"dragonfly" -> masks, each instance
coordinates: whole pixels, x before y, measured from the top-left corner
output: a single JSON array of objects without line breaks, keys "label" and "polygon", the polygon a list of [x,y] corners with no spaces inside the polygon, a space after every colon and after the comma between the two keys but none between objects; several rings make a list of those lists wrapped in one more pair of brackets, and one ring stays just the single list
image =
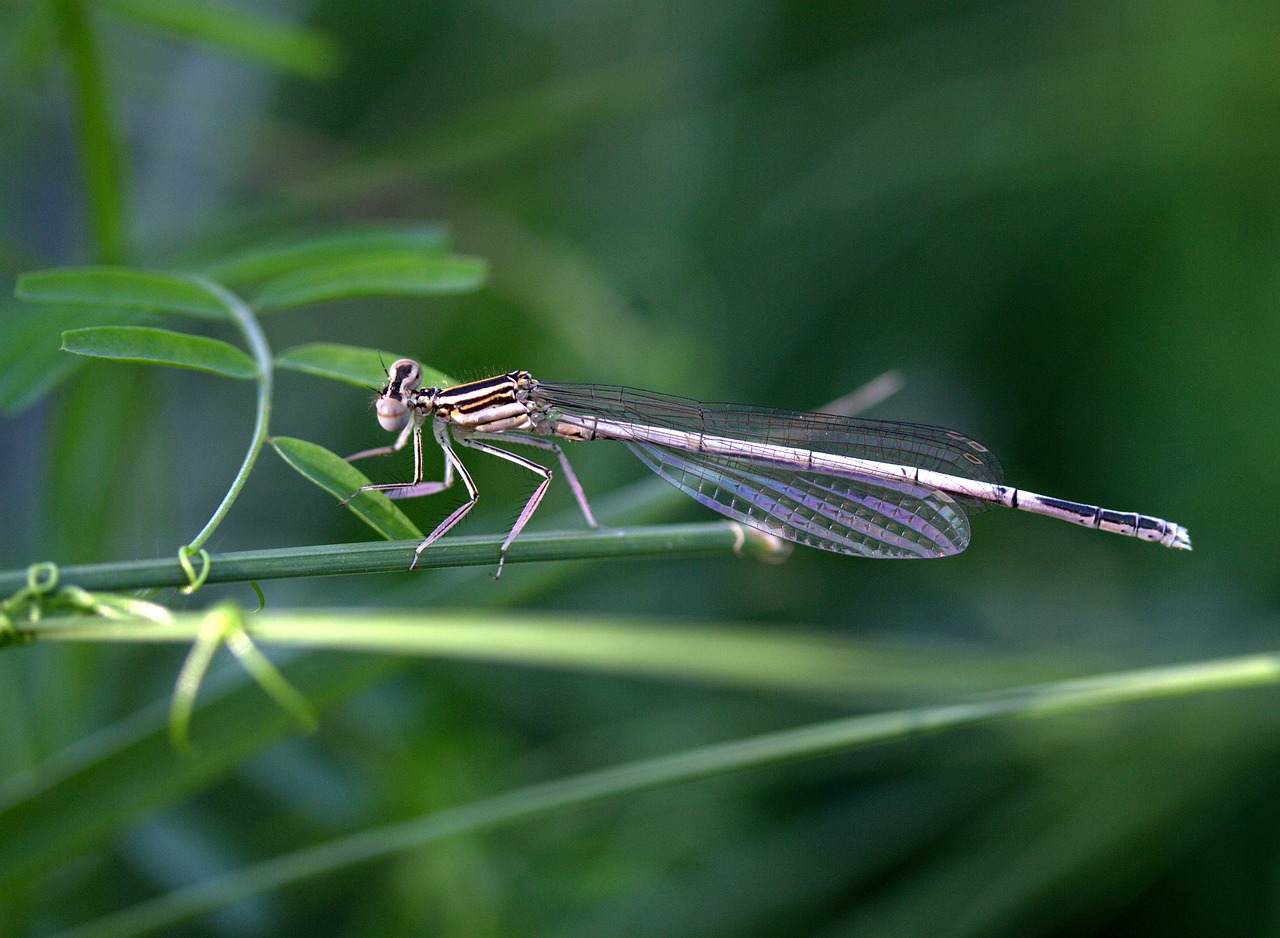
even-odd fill
[{"label": "dragonfly", "polygon": [[[499,576],[508,550],[540,505],[553,477],[551,469],[497,444],[516,443],[554,453],[589,527],[599,526],[560,443],[610,439],[623,444],[658,476],[707,507],[769,535],[840,554],[876,558],[915,559],[951,556],[969,546],[971,514],[997,504],[1187,551],[1193,548],[1186,527],[1158,518],[1049,497],[1005,485],[1000,461],[986,447],[960,432],[940,427],[730,404],[709,404],[682,397],[625,387],[542,382],[521,370],[445,388],[422,387],[422,368],[414,359],[394,361],[374,406],[383,429],[399,434],[394,443],[348,456],[352,460],[400,451],[412,440],[413,480],[363,485],[342,503],[370,490],[398,499],[437,494],[460,479],[469,497],[417,545],[409,570],[415,569],[424,550],[457,525],[476,504],[479,491],[452,444],[500,457],[533,473],[541,479],[500,546]],[[442,480],[424,481],[423,433],[428,425],[445,458]]]}]

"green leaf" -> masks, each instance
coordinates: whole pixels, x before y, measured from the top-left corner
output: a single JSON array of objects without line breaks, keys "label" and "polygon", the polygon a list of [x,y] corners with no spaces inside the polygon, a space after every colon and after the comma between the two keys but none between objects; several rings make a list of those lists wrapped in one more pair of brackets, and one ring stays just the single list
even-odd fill
[{"label": "green leaf", "polygon": [[254,361],[242,350],[219,340],[148,327],[132,326],[98,326],[63,332],[62,350],[85,356],[193,369],[238,379],[252,379],[258,374]]},{"label": "green leaf", "polygon": [[419,252],[394,251],[376,255],[369,255],[338,263],[300,270],[280,276],[264,284],[253,299],[256,308],[264,312],[294,308],[328,301],[373,296],[428,296],[452,294],[474,290],[484,283],[488,267],[483,259],[461,255],[432,255]]},{"label": "green leaf", "polygon": [[[388,365],[404,356],[381,350],[327,343],[314,343],[288,349],[277,357],[276,364],[280,367],[315,376],[341,381],[364,388],[378,388],[386,382]],[[423,366],[423,386],[450,387],[458,383],[442,372]]]},{"label": "green leaf", "polygon": [[45,270],[19,276],[15,293],[18,298],[33,302],[83,304],[184,315],[206,319],[227,320],[232,316],[223,298],[199,280],[185,275],[154,272],[120,267],[80,267]]},{"label": "green leaf", "polygon": [[[310,442],[290,437],[273,437],[270,442],[282,458],[299,473],[320,487],[341,499],[346,497],[371,480],[345,460],[325,448]],[[347,506],[367,524],[380,534],[389,539],[422,539],[422,532],[388,499],[379,492],[360,493]]]},{"label": "green leaf", "polygon": [[355,225],[275,240],[238,251],[207,265],[204,269],[207,274],[222,283],[235,286],[264,280],[304,268],[321,267],[354,261],[361,256],[399,251],[433,253],[446,251],[449,246],[448,236],[443,226],[427,223],[400,225]]},{"label": "green leaf", "polygon": [[325,34],[261,17],[253,13],[229,5],[196,3],[189,0],[100,0],[100,4],[121,17],[244,56],[272,68],[309,78],[323,78],[334,74],[341,61],[341,51],[335,41]]}]

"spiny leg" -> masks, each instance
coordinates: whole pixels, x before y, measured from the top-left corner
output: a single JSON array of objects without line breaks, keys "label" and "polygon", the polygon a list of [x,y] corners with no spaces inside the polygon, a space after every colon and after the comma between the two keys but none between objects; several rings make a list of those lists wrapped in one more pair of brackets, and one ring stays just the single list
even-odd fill
[{"label": "spiny leg", "polygon": [[[444,453],[446,462],[445,482],[435,484],[446,485],[451,484],[454,468],[468,491],[468,501],[451,512],[416,548],[409,569],[415,569],[422,552],[461,521],[478,500],[478,491],[472,479],[450,444],[442,422],[435,423],[435,435]],[[500,560],[499,573],[501,568]]]},{"label": "spiny leg", "polygon": [[361,451],[345,457],[345,460],[349,462],[374,456],[391,454],[399,451],[404,447],[411,433],[421,436],[421,423],[415,420],[410,420],[400,433],[394,443]]},{"label": "spiny leg", "polygon": [[[551,481],[552,475],[550,470],[521,456],[480,441],[475,437],[494,438],[487,434],[474,434],[467,437],[460,437],[458,442],[463,445],[502,458],[526,469],[541,477],[542,481],[537,486],[500,547],[500,557],[495,579],[500,576],[508,548],[528,522],[540,503]],[[519,442],[526,442],[523,437]]]},{"label": "spiny leg", "polygon": [[[410,485],[385,491],[386,498],[396,500],[425,496],[439,493],[451,487],[454,480],[454,468],[456,460],[451,460],[446,456],[442,481],[419,481]],[[436,420],[433,424],[433,435],[441,449],[447,453],[449,448],[444,424]],[[421,480],[424,470],[420,452],[415,457],[415,479]]]},{"label": "spiny leg", "polygon": [[566,480],[590,528],[600,527],[594,518],[582,487],[565,455],[561,446],[556,442],[538,437],[513,433],[494,434],[484,433],[474,433],[469,435],[469,439],[480,439],[491,440],[502,439],[554,452],[564,472]]},{"label": "spiny leg", "polygon": [[[442,481],[424,482],[421,424],[412,424],[403,431],[400,438],[391,446],[354,454],[348,460],[397,451],[404,446],[411,432],[414,440],[414,477],[412,482],[371,484],[361,487],[340,503],[345,504],[364,491],[382,491],[390,499],[402,499],[438,493],[452,486],[455,470],[468,491],[468,501],[449,514],[416,548],[409,569],[415,569],[422,552],[460,522],[478,500],[478,492],[472,479],[450,444],[446,423],[437,419],[433,424],[433,435],[445,456],[444,477]],[[581,486],[560,446],[554,442],[520,434],[473,433],[457,438],[460,444],[497,456],[532,471],[542,478],[500,547],[500,559],[495,579],[500,575],[508,548],[529,521],[548,489],[552,475],[550,470],[517,454],[489,445],[481,440],[504,439],[555,452],[586,521],[592,527],[598,527]]]},{"label": "spiny leg", "polygon": [[[401,499],[436,494],[450,487],[453,483],[454,462],[446,458],[443,481],[422,481],[424,469],[420,423],[412,425],[414,444],[414,477],[412,482],[371,484],[360,487],[339,504],[345,505],[359,494],[368,491],[382,491],[391,499]],[[436,420],[433,424],[433,436],[444,451],[449,452],[448,442],[444,435],[444,424]],[[347,460],[373,453],[372,449],[364,454],[356,454]],[[391,451],[401,448],[403,444],[398,440]]]}]

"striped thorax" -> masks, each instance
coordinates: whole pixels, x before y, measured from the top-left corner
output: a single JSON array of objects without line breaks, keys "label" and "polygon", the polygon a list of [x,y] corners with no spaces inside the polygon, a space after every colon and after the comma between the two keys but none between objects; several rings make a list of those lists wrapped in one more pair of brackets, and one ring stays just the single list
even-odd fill
[{"label": "striped thorax", "polygon": [[421,367],[412,360],[400,359],[389,368],[388,384],[381,391],[375,406],[380,424],[389,431],[402,431],[412,414],[421,420],[434,418],[465,431],[495,433],[533,430],[528,392],[535,384],[527,372],[517,371],[443,389],[418,387],[422,378]]}]

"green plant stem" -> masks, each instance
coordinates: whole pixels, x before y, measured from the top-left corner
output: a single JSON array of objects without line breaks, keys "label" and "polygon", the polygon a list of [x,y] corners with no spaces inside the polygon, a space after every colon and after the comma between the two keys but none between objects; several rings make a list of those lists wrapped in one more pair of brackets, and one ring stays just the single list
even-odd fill
[{"label": "green plant stem", "polygon": [[96,259],[106,263],[119,263],[124,259],[126,235],[125,222],[126,158],[115,132],[115,122],[108,96],[106,79],[89,13],[83,0],[51,0],[51,6],[66,50],[79,137],[81,162],[93,250]]},{"label": "green plant stem", "polygon": [[406,821],[372,828],[189,886],[82,926],[66,934],[78,937],[136,935],[173,925],[266,892],[463,833],[469,833],[655,788],[752,768],[862,748],[1005,720],[1063,715],[1127,703],[1279,683],[1280,654],[1272,653],[1116,673],[1014,689],[945,705],[923,707],[845,718],[679,752],[541,783]]},{"label": "green plant stem", "polygon": [[[597,559],[647,555],[727,553],[733,551],[765,558],[779,557],[778,544],[729,521],[524,534],[509,549],[506,564],[537,561]],[[212,554],[209,584],[340,574],[406,572],[417,541],[370,542]],[[60,582],[91,590],[122,590],[185,586],[190,581],[177,559],[156,559],[58,567]],[[464,566],[497,566],[502,536],[459,536],[444,539],[421,553],[418,569]],[[26,569],[0,572],[0,595],[8,595],[26,586]]]},{"label": "green plant stem", "polygon": [[273,383],[273,363],[271,351],[264,334],[253,312],[244,301],[217,283],[206,278],[196,278],[209,290],[221,298],[244,337],[257,368],[257,393],[255,425],[250,445],[240,468],[222,501],[205,526],[187,546],[191,551],[200,549],[217,528],[228,513],[246,482],[267,438],[272,405]]}]

